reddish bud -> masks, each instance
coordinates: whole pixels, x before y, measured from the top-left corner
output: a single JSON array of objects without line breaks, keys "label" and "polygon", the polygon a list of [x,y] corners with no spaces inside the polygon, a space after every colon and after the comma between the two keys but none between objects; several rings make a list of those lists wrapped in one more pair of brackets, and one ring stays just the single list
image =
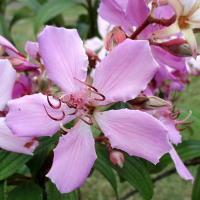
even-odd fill
[{"label": "reddish bud", "polygon": [[110,32],[108,32],[104,41],[104,44],[107,51],[110,51],[114,49],[117,45],[121,43],[127,38],[125,33],[118,27],[114,27]]},{"label": "reddish bud", "polygon": [[122,168],[124,163],[124,156],[121,152],[115,151],[111,151],[110,154],[110,160],[114,165],[118,164],[117,165]]}]

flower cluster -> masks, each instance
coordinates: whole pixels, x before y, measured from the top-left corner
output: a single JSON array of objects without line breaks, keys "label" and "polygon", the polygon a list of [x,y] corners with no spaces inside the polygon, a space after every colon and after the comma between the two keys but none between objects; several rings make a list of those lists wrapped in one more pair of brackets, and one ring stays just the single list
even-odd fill
[{"label": "flower cluster", "polygon": [[[95,37],[83,43],[76,29],[57,28],[52,26],[47,26],[38,36],[38,43],[27,42],[25,49],[28,55],[26,56],[19,52],[11,43],[1,36],[0,43],[3,49],[0,62],[1,71],[0,78],[1,85],[0,92],[0,125],[0,147],[10,151],[31,154],[39,143],[37,137],[46,136],[51,136],[58,131],[62,134],[54,151],[53,165],[47,175],[62,193],[68,193],[81,186],[89,174],[97,157],[95,150],[95,142],[103,142],[110,153],[110,161],[122,167],[125,161],[123,155],[118,149],[126,152],[130,155],[137,156],[156,164],[165,153],[169,152],[181,177],[193,181],[193,177],[181,161],[172,144],[181,143],[180,131],[188,127],[193,122],[185,122],[190,117],[191,113],[185,120],[179,121],[178,97],[171,98],[171,92],[182,92],[188,82],[188,74],[200,75],[194,60],[197,56],[197,43],[192,29],[200,26],[199,9],[200,4],[198,0],[180,0],[156,1],[134,0],[102,0],[98,9],[99,17],[99,30],[105,42]],[[111,106],[119,102],[125,102],[130,108],[113,110]],[[99,137],[94,138],[91,127],[97,129],[100,133]],[[65,125],[73,120],[74,126],[68,130]],[[180,128],[178,125],[185,126]]]}]

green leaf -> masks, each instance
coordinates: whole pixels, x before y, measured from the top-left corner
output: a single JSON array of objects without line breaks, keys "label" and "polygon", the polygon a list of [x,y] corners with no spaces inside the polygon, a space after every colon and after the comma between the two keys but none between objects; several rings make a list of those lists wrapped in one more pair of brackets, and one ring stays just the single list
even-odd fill
[{"label": "green leaf", "polygon": [[36,148],[34,152],[34,156],[32,158],[27,164],[30,170],[32,175],[35,176],[41,168],[43,165],[46,159],[49,154],[50,151],[55,147],[58,142],[60,135],[58,132],[51,137],[42,137],[38,138],[40,141],[39,145]]},{"label": "green leaf", "polygon": [[1,149],[0,152],[0,180],[2,180],[8,177],[13,174],[20,168],[29,160],[31,159],[31,156],[29,155],[22,154],[11,152],[6,151]]},{"label": "green leaf", "polygon": [[26,18],[31,17],[33,16],[33,12],[29,11],[31,10],[26,7],[23,7],[19,9],[14,15],[11,21],[9,28],[11,29],[13,25],[17,22],[22,19],[28,19]]},{"label": "green leaf", "polygon": [[36,0],[16,0],[31,10],[35,13],[38,11],[41,6],[39,2]]},{"label": "green leaf", "polygon": [[115,192],[116,197],[118,200],[117,184],[116,178],[115,175],[109,165],[106,164],[102,159],[98,158],[97,159],[95,162],[93,167],[97,170],[109,181]]},{"label": "green leaf", "polygon": [[6,185],[6,180],[2,180],[4,181],[0,181],[0,198],[1,200],[5,200],[6,198],[5,199]]},{"label": "green leaf", "polygon": [[10,33],[8,29],[8,27],[3,15],[0,13],[0,35],[1,35],[7,39],[12,43],[13,43],[13,41],[10,35]]},{"label": "green leaf", "polygon": [[192,200],[199,200],[200,198],[200,168],[199,166],[197,173],[194,183],[192,194]]},{"label": "green leaf", "polygon": [[28,168],[30,169],[32,175],[35,176],[41,168],[43,165],[49,153],[49,150],[47,149],[45,149],[40,152],[34,155],[31,160],[27,163]]},{"label": "green leaf", "polygon": [[56,16],[64,11],[73,7],[77,5],[78,5],[78,3],[71,0],[60,0],[58,1],[52,1],[48,2],[41,7],[38,12],[35,19],[34,28],[35,33],[36,35],[41,25],[44,24]]},{"label": "green leaf", "polygon": [[41,137],[39,138],[40,142],[40,143],[36,148],[34,152],[34,154],[38,154],[39,153],[46,149],[50,150],[54,148],[56,143],[58,142],[60,135],[61,134],[57,133],[55,134],[51,137],[47,136],[45,137]]},{"label": "green leaf", "polygon": [[8,200],[42,200],[42,192],[41,188],[32,181],[26,181],[24,182],[15,188],[9,193]]},{"label": "green leaf", "polygon": [[61,194],[56,187],[55,184],[54,184],[49,180],[47,183],[47,200],[77,200],[78,198],[77,191],[74,191],[70,193],[66,194]]},{"label": "green leaf", "polygon": [[148,171],[143,164],[138,158],[129,156],[127,153],[123,152],[125,160],[124,166],[121,168],[118,166],[112,164],[109,159],[109,153],[107,149],[102,145],[100,144],[96,144],[96,149],[98,157],[108,164],[109,165],[114,169],[124,178],[133,186],[138,190],[143,197],[144,199],[149,200],[152,198],[153,194],[153,185],[149,175],[149,173]]}]

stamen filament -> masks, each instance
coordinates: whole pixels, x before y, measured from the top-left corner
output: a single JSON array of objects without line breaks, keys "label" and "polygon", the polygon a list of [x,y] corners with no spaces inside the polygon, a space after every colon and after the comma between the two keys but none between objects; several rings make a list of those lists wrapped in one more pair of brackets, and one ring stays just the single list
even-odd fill
[{"label": "stamen filament", "polygon": [[65,118],[65,114],[63,110],[62,113],[63,114],[61,118],[55,118],[50,115],[47,111],[45,106],[43,104],[45,111],[50,118],[56,121],[60,121],[64,119]]}]

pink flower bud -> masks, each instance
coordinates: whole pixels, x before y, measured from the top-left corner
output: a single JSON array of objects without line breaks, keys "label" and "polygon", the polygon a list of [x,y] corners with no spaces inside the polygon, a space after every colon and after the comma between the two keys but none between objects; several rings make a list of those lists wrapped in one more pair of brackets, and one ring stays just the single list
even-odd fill
[{"label": "pink flower bud", "polygon": [[121,152],[115,151],[111,151],[110,154],[110,160],[114,165],[118,164],[117,165],[122,168],[123,166],[124,160],[124,156]]},{"label": "pink flower bud", "polygon": [[104,39],[104,44],[107,51],[111,51],[112,50],[119,44],[123,42],[126,38],[126,34],[118,27],[114,27],[113,30],[112,30],[109,32],[108,33],[106,36],[105,41]]}]

